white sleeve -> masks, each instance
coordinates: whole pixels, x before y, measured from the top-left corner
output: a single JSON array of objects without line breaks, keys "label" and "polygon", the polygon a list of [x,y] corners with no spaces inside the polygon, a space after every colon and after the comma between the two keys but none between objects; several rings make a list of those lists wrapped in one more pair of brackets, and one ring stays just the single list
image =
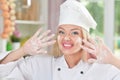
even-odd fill
[{"label": "white sleeve", "polygon": [[11,73],[7,76],[0,78],[0,80],[2,79],[3,80],[25,80],[25,79],[22,74],[18,68],[19,67],[15,67]]},{"label": "white sleeve", "polygon": [[112,80],[120,80],[120,69],[119,69],[116,67],[112,65],[109,71],[109,73],[108,77],[111,77]]},{"label": "white sleeve", "polygon": [[[26,59],[22,58],[16,61],[11,62],[4,64],[0,64],[0,78],[6,76],[7,76],[16,70],[14,70],[16,67],[20,70],[18,71],[24,74],[25,74],[29,73],[31,66],[28,65],[31,65],[31,59],[33,58]],[[0,53],[0,60],[4,59],[10,52],[13,52],[11,51],[7,52],[4,52]],[[29,67],[29,71],[25,71],[28,70],[27,67],[28,69]],[[23,70],[23,71],[22,72],[22,70]]]},{"label": "white sleeve", "polygon": [[[9,62],[11,63],[4,64],[0,64],[0,77],[6,76],[7,75],[13,70],[16,65],[16,62]],[[4,53],[0,53],[0,60],[4,59],[10,52],[2,52]]]},{"label": "white sleeve", "polygon": [[[50,57],[46,59],[46,55],[44,59],[44,57],[40,55],[41,56],[37,55],[39,56],[35,55],[37,56],[29,56],[25,58],[22,58],[16,61],[10,62],[6,64],[0,64],[0,78],[6,77],[11,80],[32,80],[33,77],[37,75],[40,75],[38,74],[34,74],[35,72],[39,72],[39,70],[38,69],[46,66],[44,66],[45,64],[49,65],[50,63],[48,62],[51,62],[51,57]],[[44,62],[45,61],[44,65],[40,65]],[[44,71],[46,70],[41,70]],[[47,72],[46,74],[48,74]]]},{"label": "white sleeve", "polygon": [[31,57],[23,58],[23,61],[22,59],[19,63],[18,61],[17,68],[18,68],[20,72],[23,76],[25,80],[31,80],[32,78],[32,74],[34,71],[33,72],[33,67],[35,62],[34,58],[36,57],[33,56],[29,56]]},{"label": "white sleeve", "polygon": [[4,59],[8,54],[10,54],[11,51],[7,51],[9,52],[4,52],[0,53],[0,60]]},{"label": "white sleeve", "polygon": [[18,63],[18,61],[19,63],[21,59],[13,62],[10,62],[6,64],[0,64],[0,78],[3,77],[7,76],[14,70]]},{"label": "white sleeve", "polygon": [[[18,80],[24,80],[24,79],[22,79],[23,78],[27,76],[30,77],[31,68],[30,70],[31,66],[31,62],[30,62],[32,58],[29,58],[27,59],[22,58],[16,61],[10,62],[6,64],[0,64],[0,78],[7,78],[5,77],[13,79],[11,78],[14,78],[16,79],[17,78],[20,78],[16,80]],[[6,52],[4,53],[0,53],[0,60],[1,60],[7,56],[10,52]],[[30,79],[26,79],[25,80],[28,80]]]},{"label": "white sleeve", "polygon": [[27,59],[22,58],[16,61],[7,63],[8,64],[1,64],[0,67],[0,78],[6,78],[4,79],[8,78],[6,79],[11,79],[15,80],[13,79],[18,80],[31,80],[33,71],[32,70],[32,66],[33,66],[32,62],[32,58],[31,57]]},{"label": "white sleeve", "polygon": [[114,78],[113,80],[120,80],[120,73],[118,73]]}]

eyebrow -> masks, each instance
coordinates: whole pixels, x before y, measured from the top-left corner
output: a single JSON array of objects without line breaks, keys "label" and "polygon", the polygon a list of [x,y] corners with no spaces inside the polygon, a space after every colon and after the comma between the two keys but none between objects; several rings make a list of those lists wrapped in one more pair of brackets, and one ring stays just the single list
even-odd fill
[{"label": "eyebrow", "polygon": [[59,29],[63,29],[64,31],[64,28],[59,27]]},{"label": "eyebrow", "polygon": [[[73,28],[75,29],[71,29],[71,31],[74,30],[82,30],[78,28]],[[62,29],[65,30],[65,29],[61,27],[58,29]]]}]

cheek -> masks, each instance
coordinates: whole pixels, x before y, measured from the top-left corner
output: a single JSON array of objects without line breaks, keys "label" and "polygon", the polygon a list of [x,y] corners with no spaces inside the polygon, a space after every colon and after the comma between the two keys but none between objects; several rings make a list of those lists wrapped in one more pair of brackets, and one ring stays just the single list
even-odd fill
[{"label": "cheek", "polygon": [[74,48],[74,52],[79,52],[77,51],[81,50],[82,40],[81,38],[76,38],[75,41],[74,46],[73,50]]},{"label": "cheek", "polygon": [[82,43],[82,38],[76,38],[75,41],[75,45],[76,45],[80,46]]}]

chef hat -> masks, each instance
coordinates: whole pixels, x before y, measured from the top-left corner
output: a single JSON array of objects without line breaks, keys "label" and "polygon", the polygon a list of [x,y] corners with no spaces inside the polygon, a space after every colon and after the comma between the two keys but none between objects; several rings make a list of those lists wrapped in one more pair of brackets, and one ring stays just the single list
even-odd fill
[{"label": "chef hat", "polygon": [[62,5],[61,3],[60,10],[59,25],[58,26],[62,25],[63,24],[71,24],[79,26],[83,28],[89,32],[90,27],[91,28],[95,29],[97,24],[96,23],[96,22],[93,18],[89,12],[85,7],[84,5],[83,5],[79,2],[75,0],[69,0],[65,1]]}]

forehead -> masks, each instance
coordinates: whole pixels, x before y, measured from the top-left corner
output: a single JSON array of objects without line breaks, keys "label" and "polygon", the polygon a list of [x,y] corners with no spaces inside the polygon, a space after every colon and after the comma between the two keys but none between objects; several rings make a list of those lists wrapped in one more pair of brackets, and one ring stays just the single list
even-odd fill
[{"label": "forehead", "polygon": [[58,31],[59,29],[70,30],[79,30],[83,29],[79,26],[68,24],[63,25],[59,26]]}]

